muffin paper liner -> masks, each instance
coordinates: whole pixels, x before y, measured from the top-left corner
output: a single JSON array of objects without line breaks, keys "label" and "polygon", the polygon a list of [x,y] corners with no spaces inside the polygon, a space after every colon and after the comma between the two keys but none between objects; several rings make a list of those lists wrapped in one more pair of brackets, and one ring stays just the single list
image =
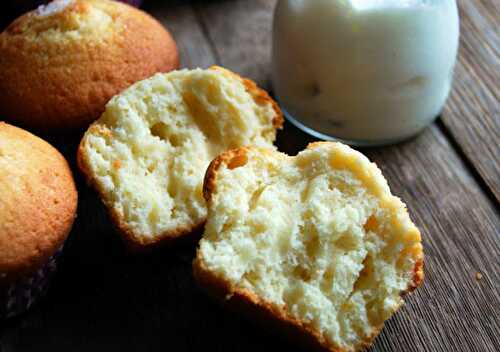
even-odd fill
[{"label": "muffin paper liner", "polygon": [[45,295],[48,289],[50,280],[57,269],[57,262],[62,252],[63,246],[57,250],[55,254],[49,258],[48,262],[42,267],[32,274],[21,278],[9,285],[0,287],[0,320],[10,318],[20,314],[26,311],[34,305],[39,299]]},{"label": "muffin paper liner", "polygon": [[136,7],[140,7],[143,1],[141,0],[119,0],[125,3],[127,3],[131,5]]}]

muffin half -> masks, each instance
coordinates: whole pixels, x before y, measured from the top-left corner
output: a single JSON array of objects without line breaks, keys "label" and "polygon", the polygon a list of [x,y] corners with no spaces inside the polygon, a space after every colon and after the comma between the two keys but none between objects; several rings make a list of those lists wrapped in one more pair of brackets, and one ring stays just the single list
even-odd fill
[{"label": "muffin half", "polygon": [[402,295],[416,288],[423,279],[423,256],[420,233],[410,219],[403,203],[391,194],[388,186],[379,169],[361,154],[342,144],[325,142],[310,144],[307,149],[293,158],[273,150],[250,147],[225,152],[211,163],[204,182],[204,193],[208,206],[208,220],[193,266],[196,280],[210,294],[232,307],[277,328],[289,337],[321,350],[336,351],[357,351],[370,344],[383,327],[384,323],[403,303]]}]

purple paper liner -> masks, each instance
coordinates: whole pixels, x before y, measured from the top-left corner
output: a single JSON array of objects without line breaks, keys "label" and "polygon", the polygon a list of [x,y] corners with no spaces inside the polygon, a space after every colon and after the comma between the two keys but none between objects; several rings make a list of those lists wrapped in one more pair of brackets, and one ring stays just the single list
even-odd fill
[{"label": "purple paper liner", "polygon": [[57,268],[57,263],[64,247],[60,247],[53,256],[51,256],[46,264],[31,275],[19,279],[9,285],[0,287],[0,320],[10,318],[20,314],[28,310],[42,297],[46,294],[49,287],[49,283]]},{"label": "purple paper liner", "polygon": [[131,5],[136,7],[140,7],[143,1],[141,0],[120,0],[120,1]]}]

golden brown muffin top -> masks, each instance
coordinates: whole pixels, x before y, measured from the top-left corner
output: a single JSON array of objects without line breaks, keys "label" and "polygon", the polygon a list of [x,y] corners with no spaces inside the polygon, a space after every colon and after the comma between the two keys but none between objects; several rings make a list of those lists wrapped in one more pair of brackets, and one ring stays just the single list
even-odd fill
[{"label": "golden brown muffin top", "polygon": [[86,40],[87,41],[101,41],[107,35],[121,31],[125,25],[119,18],[124,12],[130,10],[129,6],[121,3],[105,0],[56,0],[33,11],[27,13],[16,20],[6,29],[5,34],[14,36],[21,35],[27,40],[49,43],[52,44],[57,42]]},{"label": "golden brown muffin top", "polygon": [[109,99],[135,82],[148,77],[157,72],[167,72],[179,67],[179,58],[175,42],[166,29],[150,15],[129,5],[107,0],[58,0],[25,14],[14,21],[0,36],[0,114],[17,125],[29,129],[50,132],[62,132],[84,128],[99,117]]},{"label": "golden brown muffin top", "polygon": [[24,130],[0,121],[0,284],[36,270],[45,263],[58,249],[63,243],[71,228],[75,217],[77,205],[77,193],[70,168],[62,155],[48,143]]}]

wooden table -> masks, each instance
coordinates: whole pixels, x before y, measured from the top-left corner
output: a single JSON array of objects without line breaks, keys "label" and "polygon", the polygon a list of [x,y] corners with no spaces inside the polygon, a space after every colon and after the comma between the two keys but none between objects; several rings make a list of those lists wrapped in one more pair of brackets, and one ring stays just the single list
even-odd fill
[{"label": "wooden table", "polygon": [[[407,299],[407,304],[388,323],[373,347],[372,351],[500,351],[500,171],[499,94],[500,72],[499,5],[492,0],[459,0],[462,32],[460,54],[453,91],[441,118],[417,138],[397,146],[361,150],[380,166],[394,192],[407,203],[412,217],[422,231],[426,257],[426,277],[424,285]],[[194,286],[190,268],[196,244],[190,244],[141,256],[128,256],[119,239],[113,232],[107,217],[94,192],[86,187],[81,177],[77,175],[80,197],[79,214],[65,252],[63,265],[47,298],[31,312],[4,324],[0,333],[0,352],[41,351],[188,351],[208,350],[225,351],[293,350],[297,348],[215,305]],[[186,4],[163,1],[146,1],[145,9],[162,21],[177,38],[184,67],[205,67],[217,63],[256,80],[262,86],[269,89],[270,33],[274,0],[240,0],[236,1],[202,1]],[[294,155],[313,139],[287,123],[279,134],[277,144],[280,150]],[[56,144],[74,164],[77,139]]]}]

